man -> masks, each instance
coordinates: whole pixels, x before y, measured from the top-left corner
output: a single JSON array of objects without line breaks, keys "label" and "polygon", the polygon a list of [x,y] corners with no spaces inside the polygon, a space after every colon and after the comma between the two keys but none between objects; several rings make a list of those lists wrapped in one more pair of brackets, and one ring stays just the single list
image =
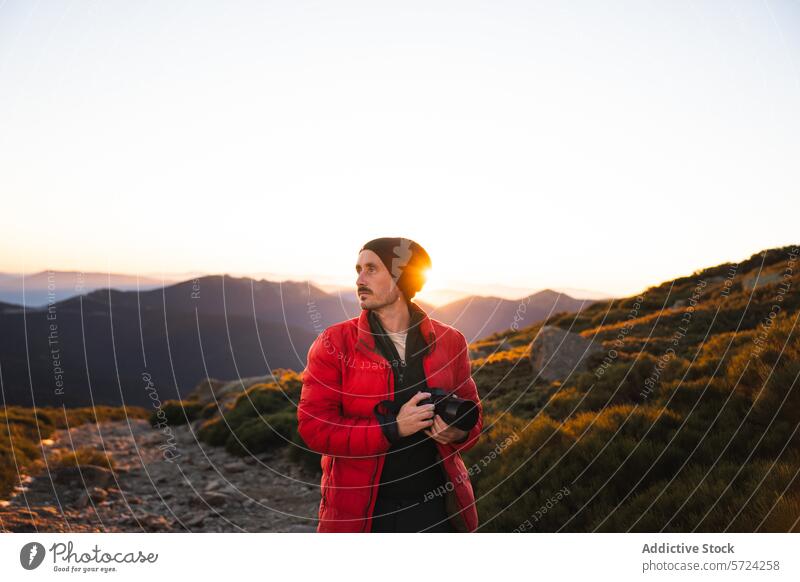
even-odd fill
[{"label": "man", "polygon": [[[471,373],[467,342],[459,331],[430,317],[411,300],[422,287],[431,262],[426,250],[405,237],[377,238],[362,246],[357,260],[357,291],[362,311],[358,317],[330,326],[310,346],[298,411],[298,432],[310,448],[322,454],[321,497],[318,532],[418,531],[476,531],[478,520],[473,490],[460,453],[475,445],[482,429],[482,408]],[[468,432],[447,424],[434,412],[432,404],[420,403],[430,396],[430,388],[438,388],[476,402],[479,420]]]}]

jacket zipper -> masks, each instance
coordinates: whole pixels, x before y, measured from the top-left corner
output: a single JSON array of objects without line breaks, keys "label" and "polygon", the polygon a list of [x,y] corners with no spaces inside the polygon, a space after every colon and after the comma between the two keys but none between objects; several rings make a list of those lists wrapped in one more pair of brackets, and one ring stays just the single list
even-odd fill
[{"label": "jacket zipper", "polygon": [[[389,364],[390,371],[388,375],[387,392],[387,397],[393,400],[393,369],[387,359],[375,350],[369,350],[365,347],[362,347],[362,341],[356,342],[356,349],[360,349],[365,353],[371,351],[379,358]],[[364,517],[364,524],[361,528],[363,533],[366,529],[368,519],[375,488],[375,480],[381,460],[377,460],[375,470],[372,476],[372,484]],[[429,341],[426,353],[429,354],[435,347],[435,342]],[[402,382],[402,371],[399,376]],[[428,339],[432,340],[432,333]],[[425,359],[423,356],[423,370]],[[427,378],[427,370],[425,374]]]},{"label": "jacket zipper", "polygon": [[[362,532],[366,532],[367,523],[369,520],[369,515],[375,490],[378,488],[374,482],[380,466],[380,460],[376,458],[376,465],[371,480],[370,494],[366,508],[364,518],[364,523],[362,527]],[[391,369],[388,375],[387,390],[386,396],[391,400],[393,395],[393,389],[392,385],[393,375]],[[382,356],[376,352],[377,356],[382,359],[388,364],[390,363]],[[358,345],[360,348],[360,342]]]}]

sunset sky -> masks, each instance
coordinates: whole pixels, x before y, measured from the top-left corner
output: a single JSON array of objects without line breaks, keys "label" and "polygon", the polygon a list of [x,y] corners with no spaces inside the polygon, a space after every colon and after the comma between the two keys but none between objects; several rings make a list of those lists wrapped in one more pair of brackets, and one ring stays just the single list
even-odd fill
[{"label": "sunset sky", "polygon": [[322,2],[11,2],[0,3],[0,271],[32,273],[46,269],[102,271],[148,275],[206,272],[353,285],[358,248],[374,236],[405,236],[422,243],[433,259],[431,289],[455,288],[509,295],[550,287],[628,296],[650,285],[722,262],[741,260],[762,249],[800,242],[800,5],[797,1],[707,2]]}]

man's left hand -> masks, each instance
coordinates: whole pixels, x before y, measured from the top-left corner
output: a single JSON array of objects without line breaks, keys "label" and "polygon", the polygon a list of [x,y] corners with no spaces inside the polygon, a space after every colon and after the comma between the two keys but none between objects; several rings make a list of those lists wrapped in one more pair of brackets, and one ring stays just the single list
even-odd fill
[{"label": "man's left hand", "polygon": [[425,429],[424,433],[441,444],[449,444],[455,441],[459,441],[465,438],[468,433],[461,429],[451,426],[444,422],[439,415],[435,415],[433,424],[430,429]]}]

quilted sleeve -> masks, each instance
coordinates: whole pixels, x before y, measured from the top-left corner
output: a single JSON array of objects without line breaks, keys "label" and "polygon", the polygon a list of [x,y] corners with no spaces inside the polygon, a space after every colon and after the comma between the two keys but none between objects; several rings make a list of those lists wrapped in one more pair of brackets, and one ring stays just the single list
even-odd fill
[{"label": "quilted sleeve", "polygon": [[327,329],[314,340],[309,349],[306,368],[302,372],[302,389],[297,413],[299,434],[310,449],[322,454],[347,457],[369,457],[385,453],[389,449],[390,444],[377,418],[344,416],[342,412],[342,379],[340,349],[331,338],[331,330]]}]

